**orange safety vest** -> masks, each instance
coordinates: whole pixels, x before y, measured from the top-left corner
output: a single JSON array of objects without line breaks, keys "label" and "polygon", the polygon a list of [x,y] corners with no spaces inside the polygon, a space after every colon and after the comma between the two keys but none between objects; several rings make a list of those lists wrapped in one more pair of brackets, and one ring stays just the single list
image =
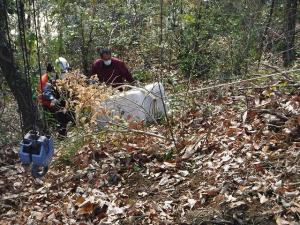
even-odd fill
[{"label": "orange safety vest", "polygon": [[38,86],[38,102],[44,106],[48,108],[51,108],[51,100],[44,99],[43,96],[43,91],[45,87],[49,80],[49,77],[47,73],[45,73],[39,81]]}]

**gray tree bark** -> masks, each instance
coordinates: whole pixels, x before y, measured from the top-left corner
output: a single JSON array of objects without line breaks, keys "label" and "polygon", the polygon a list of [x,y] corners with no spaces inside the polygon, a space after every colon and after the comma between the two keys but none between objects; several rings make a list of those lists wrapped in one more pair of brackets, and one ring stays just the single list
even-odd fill
[{"label": "gray tree bark", "polygon": [[282,54],[283,60],[283,64],[286,68],[292,64],[296,57],[295,44],[294,46],[295,40],[295,31],[297,16],[297,12],[298,0],[286,0],[284,15],[284,43],[283,56]]},{"label": "gray tree bark", "polygon": [[26,132],[32,129],[38,117],[37,118],[38,113],[37,106],[33,101],[31,94],[31,89],[30,85],[26,82],[26,78],[23,72],[22,74],[16,64],[11,44],[9,40],[9,33],[7,21],[7,17],[8,17],[6,8],[7,6],[5,0],[0,0],[0,67],[2,71],[2,75],[7,83],[11,91],[17,102],[18,107],[21,114],[22,120],[23,130]]}]

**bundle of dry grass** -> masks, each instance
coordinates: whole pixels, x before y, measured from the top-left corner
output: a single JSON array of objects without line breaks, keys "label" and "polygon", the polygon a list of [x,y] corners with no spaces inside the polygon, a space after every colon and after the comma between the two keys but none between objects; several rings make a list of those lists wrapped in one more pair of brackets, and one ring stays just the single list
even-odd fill
[{"label": "bundle of dry grass", "polygon": [[98,78],[94,76],[89,79],[84,75],[80,73],[81,72],[77,70],[71,72],[66,75],[65,79],[56,81],[57,90],[60,94],[62,99],[66,101],[66,109],[74,111],[76,115],[76,120],[79,125],[89,126],[92,124],[96,123],[96,118],[102,113],[99,109],[100,104],[111,96],[117,92],[111,88],[111,87],[98,83]]}]

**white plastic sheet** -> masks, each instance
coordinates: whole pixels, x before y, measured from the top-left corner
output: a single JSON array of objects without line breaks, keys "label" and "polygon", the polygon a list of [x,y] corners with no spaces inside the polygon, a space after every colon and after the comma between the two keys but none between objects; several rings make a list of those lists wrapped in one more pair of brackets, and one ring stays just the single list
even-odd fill
[{"label": "white plastic sheet", "polygon": [[[144,88],[139,88],[137,87],[125,92],[121,92],[120,94],[113,96],[108,100],[100,105],[100,109],[104,109],[105,115],[99,116],[98,121],[101,126],[105,126],[109,121],[113,122],[115,117],[115,116],[120,117],[126,120],[131,121],[145,121],[152,122],[161,117],[165,115],[167,108],[166,104],[164,104],[165,99],[166,99],[164,87],[161,83],[156,82],[145,86]],[[165,105],[166,110],[164,108]]]}]

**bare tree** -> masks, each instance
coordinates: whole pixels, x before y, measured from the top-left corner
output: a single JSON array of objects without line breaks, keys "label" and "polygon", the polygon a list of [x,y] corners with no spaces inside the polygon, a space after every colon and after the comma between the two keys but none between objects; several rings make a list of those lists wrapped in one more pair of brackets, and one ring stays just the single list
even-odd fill
[{"label": "bare tree", "polygon": [[295,31],[297,16],[297,10],[298,0],[286,0],[284,15],[284,41],[283,62],[285,67],[289,66],[294,61],[296,56],[295,45],[294,46],[295,40]]},{"label": "bare tree", "polygon": [[8,16],[6,7],[7,7],[5,0],[0,0],[0,67],[2,71],[0,75],[4,77],[11,91],[17,102],[20,113],[21,113],[24,132],[32,129],[34,124],[37,119],[37,107],[34,103],[31,94],[31,88],[26,79],[25,74],[21,73],[16,64],[11,43],[9,39],[9,35]]}]

